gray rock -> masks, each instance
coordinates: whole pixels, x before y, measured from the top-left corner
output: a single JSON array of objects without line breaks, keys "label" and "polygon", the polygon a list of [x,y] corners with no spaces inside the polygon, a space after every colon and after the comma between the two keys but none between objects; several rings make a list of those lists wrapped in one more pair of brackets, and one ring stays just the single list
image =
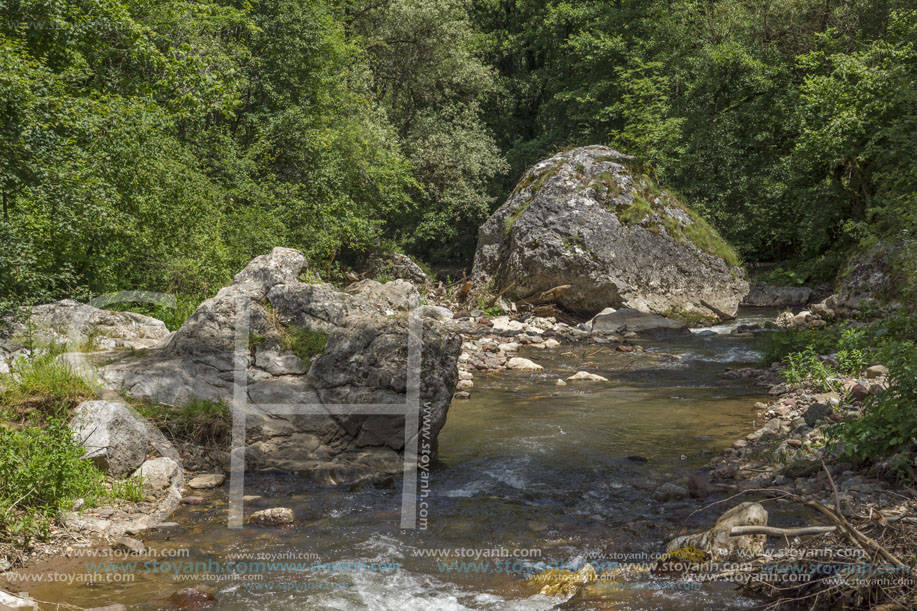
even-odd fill
[{"label": "gray rock", "polygon": [[[692,244],[685,229],[695,223],[670,194],[654,189],[635,167],[636,160],[604,146],[589,146],[561,153],[532,167],[503,206],[480,228],[472,278],[477,287],[491,286],[516,300],[529,298],[563,284],[571,287],[555,300],[562,306],[572,311],[597,312],[606,307],[626,307],[659,314],[675,313],[694,319],[714,320],[734,316],[741,298],[749,291],[742,270]],[[648,215],[625,220],[617,211],[627,209],[633,215],[638,197],[648,205]]]},{"label": "gray rock", "polygon": [[813,403],[808,408],[804,416],[805,421],[807,426],[814,427],[818,421],[822,420],[828,417],[833,411],[831,406],[821,403]]},{"label": "gray rock", "polygon": [[[278,248],[255,259],[213,298],[205,301],[163,347],[138,355],[129,355],[104,365],[101,374],[106,383],[137,398],[177,406],[198,398],[230,404],[233,396],[234,358],[239,303],[249,305],[248,344],[240,358],[247,370],[248,403],[277,405],[402,404],[406,401],[408,337],[412,317],[420,316],[423,329],[420,404],[429,406],[429,431],[431,444],[442,428],[457,380],[457,361],[462,339],[438,322],[440,312],[432,306],[419,307],[408,317],[391,317],[379,312],[379,305],[324,284],[311,284],[299,281],[306,259],[296,250]],[[315,475],[337,484],[372,472],[399,473],[404,445],[404,419],[400,416],[366,414],[350,415],[274,415],[248,404],[245,415],[247,448],[246,465],[253,468],[274,468]],[[388,284],[411,287],[406,282]]]},{"label": "gray rock", "polygon": [[373,257],[369,262],[369,273],[374,276],[386,274],[396,278],[406,280],[415,284],[425,284],[431,281],[430,279],[420,266],[412,260],[409,256],[399,253],[392,253]]},{"label": "gray rock", "polygon": [[250,516],[248,521],[251,523],[269,526],[278,526],[291,524],[295,522],[295,516],[293,510],[288,508],[279,507],[260,511],[254,513]]},{"label": "gray rock", "polygon": [[685,499],[689,496],[689,491],[685,488],[669,482],[666,482],[659,486],[653,493],[653,499],[660,502],[666,502]]},{"label": "gray rock", "polygon": [[96,350],[108,350],[118,348],[148,348],[158,346],[170,333],[163,322],[150,317],[130,312],[116,312],[99,309],[70,299],[23,309],[5,318],[0,325],[0,350],[13,353],[33,345],[43,345],[52,343],[67,344],[71,351]]},{"label": "gray rock", "polygon": [[844,310],[857,310],[869,302],[886,299],[890,296],[899,294],[901,287],[900,273],[895,263],[900,257],[904,257],[917,250],[917,239],[911,237],[892,242],[880,242],[866,249],[856,252],[847,262],[838,275],[838,293],[825,300],[825,305],[833,309]]},{"label": "gray rock", "polygon": [[775,286],[764,283],[752,283],[749,292],[743,299],[743,305],[766,307],[774,307],[803,305],[808,303],[813,291],[809,288],[803,287]]},{"label": "gray rock", "polygon": [[730,536],[731,528],[738,526],[766,526],[769,515],[762,505],[752,502],[743,502],[721,515],[711,529],[702,533],[678,537],[669,542],[665,550],[670,553],[680,548],[691,546],[705,550],[718,561],[731,560],[747,560],[762,553],[766,542],[766,535],[746,535],[735,537]]},{"label": "gray rock", "polygon": [[610,313],[597,315],[591,322],[591,328],[594,333],[600,333],[641,332],[663,330],[682,330],[686,328],[683,324],[653,313],[648,313],[629,308],[623,308]]},{"label": "gray rock", "polygon": [[145,461],[131,476],[135,478],[142,478],[142,484],[144,492],[155,497],[160,496],[174,487],[179,487],[181,468],[173,459],[165,457],[161,457]]},{"label": "gray rock", "polygon": [[100,401],[88,401],[79,405],[69,426],[75,439],[86,451],[86,456],[93,461],[104,471],[116,477],[122,477],[136,470],[145,460],[150,448],[146,427],[124,403]]},{"label": "gray rock", "polygon": [[225,475],[220,473],[216,474],[202,474],[194,477],[187,483],[188,487],[194,490],[211,489],[221,486],[225,480]]},{"label": "gray rock", "polygon": [[409,282],[399,279],[382,284],[374,280],[366,279],[352,284],[345,289],[347,293],[358,296],[369,302],[374,304],[383,309],[402,310],[412,310],[420,306],[420,295],[416,288]]},{"label": "gray rock", "polygon": [[887,376],[889,372],[888,368],[882,365],[874,365],[866,368],[866,377],[869,379],[874,379],[883,376]]},{"label": "gray rock", "polygon": [[5,611],[8,609],[37,609],[39,608],[37,604],[28,594],[16,595],[0,590],[0,609]]},{"label": "gray rock", "polygon": [[447,308],[439,306],[427,305],[418,307],[414,312],[414,314],[420,317],[440,321],[451,320],[453,317],[453,312]]},{"label": "gray rock", "polygon": [[129,554],[138,555],[142,555],[146,553],[147,549],[144,543],[137,539],[125,536],[117,539],[112,546],[112,549]]}]

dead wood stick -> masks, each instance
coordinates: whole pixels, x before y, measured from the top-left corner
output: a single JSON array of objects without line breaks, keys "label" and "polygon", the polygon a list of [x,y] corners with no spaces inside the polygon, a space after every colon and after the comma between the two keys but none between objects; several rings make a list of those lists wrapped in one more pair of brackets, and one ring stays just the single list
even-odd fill
[{"label": "dead wood stick", "polygon": [[836,526],[815,526],[792,528],[785,528],[761,526],[736,526],[731,529],[730,536],[754,535],[785,536],[789,537],[822,534],[832,532],[836,530]]},{"label": "dead wood stick", "polygon": [[491,299],[488,303],[488,308],[493,307],[500,298],[508,291],[516,285],[515,281],[503,289]]}]

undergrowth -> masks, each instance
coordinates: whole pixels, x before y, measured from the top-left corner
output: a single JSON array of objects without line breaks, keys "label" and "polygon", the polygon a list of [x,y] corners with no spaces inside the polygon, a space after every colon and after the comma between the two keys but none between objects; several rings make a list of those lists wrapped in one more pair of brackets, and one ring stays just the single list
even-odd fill
[{"label": "undergrowth", "polygon": [[231,414],[229,409],[224,403],[197,399],[177,408],[156,404],[141,404],[136,406],[137,412],[168,433],[173,438],[205,446],[222,447],[228,443],[231,432]]}]

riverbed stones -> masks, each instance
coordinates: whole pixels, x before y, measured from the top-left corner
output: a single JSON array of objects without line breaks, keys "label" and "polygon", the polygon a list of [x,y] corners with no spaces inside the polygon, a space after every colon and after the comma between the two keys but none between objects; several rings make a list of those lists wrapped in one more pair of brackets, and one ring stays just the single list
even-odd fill
[{"label": "riverbed stones", "polygon": [[[442,428],[457,380],[457,362],[462,339],[444,323],[452,318],[451,310],[439,311],[423,305],[409,315],[391,317],[382,312],[388,305],[337,290],[331,285],[302,282],[306,258],[293,249],[275,248],[272,252],[255,258],[213,298],[205,301],[163,347],[143,354],[119,354],[101,370],[106,383],[140,399],[176,406],[198,399],[231,403],[237,364],[247,379],[247,401],[244,406],[247,446],[246,467],[257,469],[273,468],[303,474],[334,473],[328,480],[343,483],[373,472],[400,473],[404,439],[404,416],[364,413],[332,416],[314,412],[322,406],[404,404],[408,391],[408,347],[412,329],[422,330],[417,345],[420,351],[420,399],[429,409],[429,434],[431,444]],[[257,405],[309,405],[314,415],[297,415],[293,409],[265,410]],[[237,324],[247,324],[242,349],[237,355]]]},{"label": "riverbed stones", "polygon": [[440,321],[444,321],[452,319],[454,315],[452,311],[444,307],[432,305],[423,305],[416,309],[413,313],[422,318]]},{"label": "riverbed stones", "polygon": [[670,553],[677,549],[692,546],[703,550],[712,555],[717,561],[732,560],[745,560],[759,555],[763,552],[767,537],[763,535],[747,535],[730,537],[731,528],[738,526],[767,526],[768,513],[761,504],[753,502],[743,502],[721,515],[711,529],[697,534],[677,537],[668,543],[665,550]]},{"label": "riverbed stones", "polygon": [[293,524],[295,521],[295,515],[292,509],[281,507],[258,511],[252,514],[249,518],[249,523],[267,526],[279,526]]},{"label": "riverbed stones", "polygon": [[472,276],[476,287],[492,286],[516,301],[530,299],[561,285],[571,286],[556,298],[556,303],[572,311],[595,313],[607,307],[626,307],[659,314],[678,313],[688,318],[714,320],[734,316],[741,298],[749,291],[741,269],[695,245],[688,236],[697,229],[711,234],[711,240],[720,240],[712,232],[698,226],[698,222],[671,193],[656,188],[641,172],[636,159],[604,146],[588,146],[564,152],[535,165],[526,173],[510,197],[480,229]]},{"label": "riverbed stones", "polygon": [[204,490],[216,488],[222,485],[225,480],[225,475],[221,473],[215,474],[203,474],[193,477],[187,484],[190,489],[197,490]]},{"label": "riverbed stones", "polygon": [[115,477],[122,477],[136,470],[145,460],[150,448],[146,427],[125,404],[119,402],[99,401],[86,401],[77,407],[74,418],[69,425],[74,438],[86,451],[86,457],[92,460],[99,468]]}]

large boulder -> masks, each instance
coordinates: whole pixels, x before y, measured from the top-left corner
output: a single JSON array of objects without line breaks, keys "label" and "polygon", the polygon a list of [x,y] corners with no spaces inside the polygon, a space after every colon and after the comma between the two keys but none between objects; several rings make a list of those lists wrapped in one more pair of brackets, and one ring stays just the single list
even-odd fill
[{"label": "large boulder", "polygon": [[745,305],[761,307],[772,307],[806,305],[812,296],[812,290],[806,287],[776,286],[763,283],[752,283],[749,292],[744,298],[742,303]]},{"label": "large boulder", "polygon": [[23,348],[31,349],[38,348],[54,343],[69,345],[73,350],[107,350],[119,348],[139,349],[157,346],[170,334],[163,321],[131,312],[117,312],[99,309],[90,305],[67,299],[58,302],[23,308],[0,321],[0,352],[12,353]]},{"label": "large boulder", "polygon": [[668,192],[659,189],[635,159],[603,146],[588,146],[559,154],[530,168],[504,205],[481,227],[473,272],[475,286],[504,292],[507,297],[521,301],[562,285],[571,285],[556,301],[568,310],[593,314],[607,307],[626,307],[698,323],[734,316],[741,299],[748,291],[748,284],[733,252],[711,227]]},{"label": "large boulder", "polygon": [[[232,403],[235,372],[236,329],[240,306],[249,310],[249,330],[241,338],[244,350],[237,357],[246,381],[246,463],[253,468],[270,467],[314,475],[325,481],[341,482],[374,473],[396,473],[402,471],[401,456],[405,445],[403,416],[365,414],[331,415],[294,415],[295,408],[263,410],[254,404],[284,405],[403,404],[407,401],[408,338],[412,317],[383,314],[378,303],[339,291],[328,284],[311,284],[299,280],[306,262],[302,254],[292,249],[276,248],[270,254],[257,257],[213,298],[204,302],[163,348],[126,356],[105,365],[101,374],[107,384],[140,399],[177,406],[195,399]],[[435,321],[423,318],[422,364],[420,398],[433,440],[442,427],[457,381],[457,360],[461,350],[461,338]]]},{"label": "large boulder", "polygon": [[914,280],[907,272],[917,264],[917,239],[903,239],[896,242],[880,243],[853,252],[839,274],[837,292],[826,303],[829,307],[842,310],[849,309],[856,310],[873,301],[893,301],[901,299],[904,289],[913,284]]},{"label": "large boulder", "polygon": [[87,401],[78,406],[73,419],[69,425],[75,439],[86,451],[86,457],[92,460],[104,471],[116,477],[123,477],[133,472],[144,462],[150,449],[150,442],[147,435],[147,427],[123,403],[104,401]]},{"label": "large boulder", "polygon": [[657,314],[643,312],[630,308],[624,308],[614,311],[609,308],[600,313],[591,320],[591,330],[597,333],[602,332],[606,333],[641,332],[655,331],[660,332],[686,330],[682,324]]}]

